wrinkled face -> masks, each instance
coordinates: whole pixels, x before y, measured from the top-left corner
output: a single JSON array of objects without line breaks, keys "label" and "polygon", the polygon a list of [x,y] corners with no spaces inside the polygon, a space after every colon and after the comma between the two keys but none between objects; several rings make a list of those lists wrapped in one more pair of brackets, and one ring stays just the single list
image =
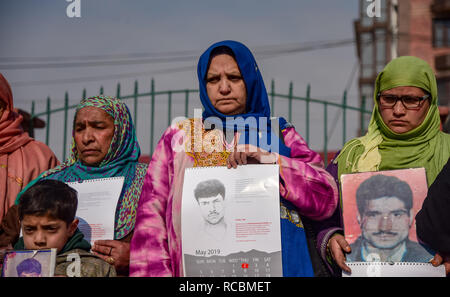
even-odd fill
[{"label": "wrinkled face", "polygon": [[218,196],[202,198],[198,198],[198,202],[202,216],[209,223],[214,225],[220,222],[223,218],[225,213],[224,200],[221,194],[216,195]]},{"label": "wrinkled face", "polygon": [[[391,108],[384,108],[378,103],[381,116],[384,122],[393,132],[401,134],[412,130],[420,125],[426,117],[430,104],[429,99],[423,101],[418,109],[406,109],[400,100]],[[406,86],[404,87],[396,87],[382,92],[382,95],[410,96],[423,97],[426,93],[422,89],[410,86]]]},{"label": "wrinkled face", "polygon": [[213,106],[220,112],[226,115],[234,115],[246,113],[246,86],[237,64],[233,57],[225,54],[221,54],[214,57],[211,61],[206,78],[206,87],[208,96],[210,99]]},{"label": "wrinkled face", "polygon": [[360,219],[360,224],[363,238],[365,239],[370,246],[380,249],[393,249],[407,239],[410,227],[413,219],[412,210],[406,209],[403,201],[395,197],[384,197],[368,201],[364,213]]},{"label": "wrinkled face", "polygon": [[74,128],[74,138],[79,158],[82,163],[88,166],[94,167],[100,164],[107,154],[114,134],[114,121],[112,117],[100,108],[94,107],[85,107],[77,111]]},{"label": "wrinkled face", "polygon": [[78,224],[78,220],[74,220],[71,224],[67,225],[65,221],[58,219],[56,219],[48,215],[41,216],[29,215],[25,215],[21,223],[24,243],[26,249],[40,249],[57,248],[58,252],[60,252],[68,240],[75,232]]}]

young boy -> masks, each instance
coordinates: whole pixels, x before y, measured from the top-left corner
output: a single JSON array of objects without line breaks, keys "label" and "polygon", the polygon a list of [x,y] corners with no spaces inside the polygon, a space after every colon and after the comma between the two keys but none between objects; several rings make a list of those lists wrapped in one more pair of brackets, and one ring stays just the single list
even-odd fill
[{"label": "young boy", "polygon": [[84,236],[78,228],[78,221],[75,217],[78,202],[77,193],[74,189],[62,182],[54,180],[41,180],[22,194],[19,204],[19,215],[23,237],[21,237],[14,247],[15,250],[26,249],[31,249],[36,250],[40,249],[57,248],[57,254],[55,272],[55,276],[107,277],[111,277],[116,276],[115,268],[90,252],[91,245],[87,241],[83,239]]}]

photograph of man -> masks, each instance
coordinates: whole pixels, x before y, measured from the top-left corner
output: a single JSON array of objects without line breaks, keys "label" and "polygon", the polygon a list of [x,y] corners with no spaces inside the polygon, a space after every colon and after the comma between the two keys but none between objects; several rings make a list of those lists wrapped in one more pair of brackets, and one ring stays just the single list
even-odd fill
[{"label": "photograph of man", "polygon": [[41,269],[42,271],[41,263],[37,260],[32,258],[28,258],[19,263],[16,268],[18,277],[41,277]]},{"label": "photograph of man", "polygon": [[216,179],[199,182],[194,190],[194,195],[199,207],[202,216],[204,220],[204,227],[203,229],[206,235],[215,240],[223,240],[226,234],[227,226],[224,219],[225,213],[225,187],[223,183]]},{"label": "photograph of man", "polygon": [[390,176],[379,174],[368,178],[360,184],[356,192],[356,202],[359,214],[357,218],[361,231],[361,235],[351,246],[351,253],[347,255],[347,261],[377,261],[408,262],[427,262],[433,257],[423,247],[416,242],[411,241],[408,237],[410,228],[414,222],[413,199],[413,194],[409,184],[394,176]]}]

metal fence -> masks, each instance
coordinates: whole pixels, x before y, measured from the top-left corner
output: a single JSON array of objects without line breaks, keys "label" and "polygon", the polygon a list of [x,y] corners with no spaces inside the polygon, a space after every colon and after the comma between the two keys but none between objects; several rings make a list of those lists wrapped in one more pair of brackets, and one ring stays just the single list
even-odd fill
[{"label": "metal fence", "polygon": [[[360,107],[351,106],[347,104],[347,92],[343,92],[340,103],[311,98],[311,88],[308,84],[304,97],[294,95],[292,81],[289,85],[289,89],[287,95],[275,92],[275,81],[272,79],[268,93],[270,101],[272,116],[283,116],[290,122],[294,121],[303,128],[299,129],[296,124],[297,131],[304,137],[310,147],[323,153],[325,164],[328,164],[329,138],[329,126],[330,108],[334,108],[341,118],[340,130],[342,131],[341,140],[342,146],[348,139],[348,112],[356,112],[360,123],[350,122],[358,127],[358,131],[365,131],[365,124],[367,120],[367,115],[371,115],[371,110],[366,110],[366,101],[363,97]],[[155,82],[152,78],[149,92],[139,92],[138,80],[134,82],[134,92],[129,95],[121,95],[121,83],[116,85],[115,96],[125,101],[129,107],[135,124],[136,131],[140,131],[141,136],[139,141],[142,149],[143,144],[142,139],[148,138],[148,152],[150,156],[160,136],[155,133],[155,108],[164,103],[167,114],[166,121],[157,120],[160,126],[169,127],[174,116],[180,116],[180,110],[176,115],[173,110],[174,99],[176,95],[178,105],[184,105],[184,117],[189,117],[191,109],[193,94],[198,96],[198,90],[192,89],[155,91]],[[66,91],[63,106],[52,109],[52,100],[47,97],[45,110],[41,112],[36,112],[36,101],[31,102],[31,126],[35,117],[41,117],[46,120],[45,135],[44,139],[37,139],[43,141],[54,150],[59,144],[50,145],[50,134],[53,138],[58,133],[51,133],[51,129],[63,129],[62,136],[58,141],[62,149],[61,160],[66,160],[67,152],[71,138],[68,140],[68,132],[72,131],[72,126],[68,126],[73,120],[72,116],[69,120],[69,111],[73,113],[77,105],[69,105],[69,96]],[[148,117],[144,127],[138,124],[138,119],[141,109],[139,108],[143,103],[148,106],[145,113]],[[319,134],[317,127],[321,126],[322,140],[319,147],[310,142],[312,133]],[[322,119],[322,125],[314,124],[311,119],[312,114]],[[62,123],[52,121],[55,114],[62,114]],[[302,102],[302,108],[293,108],[297,102]],[[280,115],[279,108],[280,104],[284,104],[284,111]],[[99,94],[104,95],[104,88],[100,87]],[[82,98],[86,98],[86,88],[82,93]],[[34,136],[32,125],[29,133]],[[159,117],[163,116],[158,112]]]}]

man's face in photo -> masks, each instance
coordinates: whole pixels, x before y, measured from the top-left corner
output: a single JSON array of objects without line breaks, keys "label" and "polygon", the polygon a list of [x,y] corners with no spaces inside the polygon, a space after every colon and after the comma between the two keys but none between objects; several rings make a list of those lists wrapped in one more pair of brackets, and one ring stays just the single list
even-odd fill
[{"label": "man's face in photo", "polygon": [[225,211],[224,199],[220,193],[217,196],[201,198],[198,198],[198,202],[202,216],[209,223],[214,225],[218,223],[223,219]]},{"label": "man's face in photo", "polygon": [[411,215],[412,209],[406,209],[403,201],[395,197],[382,197],[377,199],[368,200],[364,213],[359,220],[363,237],[370,246],[380,249],[393,249],[407,239],[413,216]]}]

